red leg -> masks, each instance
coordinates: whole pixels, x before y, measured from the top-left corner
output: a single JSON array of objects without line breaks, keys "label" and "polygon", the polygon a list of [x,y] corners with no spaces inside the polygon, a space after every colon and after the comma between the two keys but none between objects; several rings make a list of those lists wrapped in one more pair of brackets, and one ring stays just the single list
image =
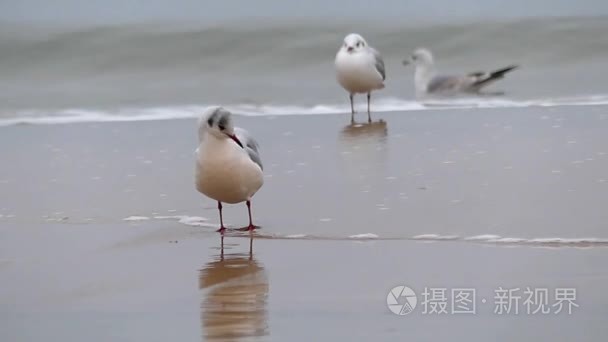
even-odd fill
[{"label": "red leg", "polygon": [[218,203],[218,207],[220,219],[220,228],[216,231],[223,233],[226,229],[223,223],[222,206],[221,202],[219,200]]},{"label": "red leg", "polygon": [[253,230],[254,224],[253,226],[252,220],[251,207],[251,203],[248,199],[248,201],[246,201],[247,209],[248,207],[249,224],[248,228],[251,230]]},{"label": "red leg", "polygon": [[253,231],[254,229],[258,229],[259,227],[254,225],[252,221],[251,206],[251,202],[248,200],[246,203],[248,210],[249,220],[249,224],[247,227],[241,228],[238,230],[245,231]]},{"label": "red leg", "polygon": [[367,107],[368,119],[368,123],[370,123],[372,122],[371,118],[370,109],[370,105],[371,93],[370,91],[367,95]]},{"label": "red leg", "polygon": [[349,96],[351,107],[351,124],[354,124],[354,116],[355,112],[354,107],[354,94],[349,94]]}]

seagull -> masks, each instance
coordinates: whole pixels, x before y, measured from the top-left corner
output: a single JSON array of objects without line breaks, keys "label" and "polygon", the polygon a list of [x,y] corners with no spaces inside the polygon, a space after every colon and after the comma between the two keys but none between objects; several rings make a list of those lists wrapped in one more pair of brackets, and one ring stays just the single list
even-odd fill
[{"label": "seagull", "polygon": [[221,107],[210,107],[201,116],[198,123],[198,129],[199,145],[196,152],[195,184],[198,191],[208,197],[217,201],[220,219],[220,227],[217,231],[223,233],[226,229],[223,222],[222,209],[222,202],[233,204],[246,202],[249,216],[249,225],[239,230],[252,231],[258,227],[253,225],[251,211],[251,200],[253,196],[263,185],[263,168],[259,153],[259,148],[257,142],[244,129],[233,126],[231,112]]},{"label": "seagull", "polygon": [[386,78],[386,74],[384,62],[378,51],[368,45],[364,38],[358,34],[354,33],[345,36],[343,44],[337,53],[335,60],[335,64],[337,73],[337,79],[341,86],[349,93],[351,108],[351,122],[354,122],[354,109],[353,98],[356,93],[367,93],[367,105],[368,121],[371,122],[370,105],[371,91],[385,88],[384,82]]},{"label": "seagull", "polygon": [[[403,61],[403,65],[414,64],[415,68],[415,83],[416,95],[421,96],[427,94],[444,94],[465,93],[482,94],[481,89],[497,80],[502,79],[506,73],[518,67],[517,65],[512,65],[489,72],[474,72],[464,75],[439,75],[435,72],[433,55],[428,49],[420,48],[415,50],[411,57]],[[493,95],[497,95],[501,93],[493,93]]]}]

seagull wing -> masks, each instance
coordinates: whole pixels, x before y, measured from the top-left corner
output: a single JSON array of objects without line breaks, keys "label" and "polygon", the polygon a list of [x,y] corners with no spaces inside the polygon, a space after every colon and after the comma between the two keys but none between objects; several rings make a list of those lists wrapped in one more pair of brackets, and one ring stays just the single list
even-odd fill
[{"label": "seagull wing", "polygon": [[387,79],[386,78],[385,64],[379,52],[375,49],[371,47],[369,48],[374,58],[374,62],[376,69],[380,74],[381,75],[383,80]]},{"label": "seagull wing", "polygon": [[261,169],[263,169],[263,165],[260,157],[259,150],[259,145],[257,142],[246,130],[239,127],[235,127],[234,132],[236,136],[243,145],[243,148],[253,162],[260,166]]}]

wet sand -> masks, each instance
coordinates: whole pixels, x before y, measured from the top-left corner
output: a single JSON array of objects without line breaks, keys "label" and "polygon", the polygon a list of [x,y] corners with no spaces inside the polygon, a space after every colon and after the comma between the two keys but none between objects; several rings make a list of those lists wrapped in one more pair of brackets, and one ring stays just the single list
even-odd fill
[{"label": "wet sand", "polygon": [[[3,157],[0,179],[0,339],[5,341],[67,340],[195,340],[219,338],[230,340],[309,340],[313,338],[363,340],[427,339],[482,340],[599,340],[608,330],[604,323],[608,313],[605,223],[608,219],[604,206],[608,199],[608,115],[605,107],[576,107],[376,113],[373,125],[349,126],[347,116],[236,117],[237,124],[250,129],[260,141],[267,182],[254,201],[254,217],[263,227],[252,241],[246,236],[226,236],[222,253],[214,203],[195,193],[192,176],[196,133],[194,120],[8,127],[0,128],[0,151]],[[386,299],[391,287],[407,284],[420,296],[424,288],[476,288],[478,299],[476,315],[423,315],[420,310],[401,317],[388,311]],[[577,288],[577,307],[572,315],[495,315],[493,291],[499,287]],[[230,206],[226,212],[230,226],[242,226],[246,221],[246,207]],[[124,221],[129,216],[140,216],[140,220]]]},{"label": "wet sand", "polygon": [[[391,340],[405,336],[418,340],[436,338],[510,341],[519,339],[570,340],[600,340],[608,331],[604,323],[607,312],[605,289],[607,283],[606,249],[544,248],[505,248],[453,242],[424,243],[407,241],[324,241],[253,239],[253,249],[250,255],[250,240],[245,237],[226,237],[222,257],[220,236],[177,224],[138,223],[127,225],[93,225],[87,226],[59,224],[3,230],[3,254],[12,257],[0,266],[3,282],[0,292],[1,303],[2,341],[34,341],[43,339],[69,341],[183,340],[188,341],[217,338],[232,340],[255,336],[260,339],[304,341],[312,339]],[[423,315],[420,309],[406,316],[393,315],[386,307],[388,290],[397,285],[408,285],[420,295],[424,287],[453,288],[475,288],[478,296],[476,315]],[[578,308],[570,315],[494,315],[493,291],[499,287],[576,287]]]},{"label": "wet sand", "polygon": [[[464,237],[490,234],[513,238],[578,238],[603,237],[608,216],[603,204],[608,202],[608,121],[605,106],[522,108],[431,111],[377,114],[373,125],[352,127],[344,115],[261,117],[238,117],[235,123],[249,129],[260,142],[266,180],[254,203],[254,216],[267,232],[343,236],[371,233],[384,237],[411,237],[424,234],[456,235]],[[193,159],[197,141],[195,120],[6,127],[1,129],[0,139],[3,164],[0,175],[0,214],[17,216],[6,222],[37,223],[66,218],[73,223],[117,222],[128,216],[181,215],[203,216],[217,223],[216,204],[196,192],[193,186]],[[227,206],[228,225],[243,226],[247,218],[245,206]]]}]

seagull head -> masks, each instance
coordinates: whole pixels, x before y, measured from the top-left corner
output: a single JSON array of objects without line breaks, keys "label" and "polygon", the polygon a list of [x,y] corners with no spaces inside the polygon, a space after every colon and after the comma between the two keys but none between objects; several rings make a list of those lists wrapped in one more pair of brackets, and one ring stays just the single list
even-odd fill
[{"label": "seagull head", "polygon": [[367,46],[367,42],[365,40],[361,35],[354,33],[347,35],[344,39],[343,46],[340,48],[350,54],[358,52],[365,48]]},{"label": "seagull head", "polygon": [[210,107],[202,114],[199,120],[199,141],[202,141],[205,134],[210,134],[219,139],[227,139],[229,138],[235,141],[238,145],[243,146],[237,137],[236,138],[234,127],[232,121],[232,113],[222,107]]},{"label": "seagull head", "polygon": [[403,65],[413,64],[416,66],[431,66],[434,62],[432,53],[427,49],[423,48],[419,48],[414,51],[410,57],[403,60]]}]

